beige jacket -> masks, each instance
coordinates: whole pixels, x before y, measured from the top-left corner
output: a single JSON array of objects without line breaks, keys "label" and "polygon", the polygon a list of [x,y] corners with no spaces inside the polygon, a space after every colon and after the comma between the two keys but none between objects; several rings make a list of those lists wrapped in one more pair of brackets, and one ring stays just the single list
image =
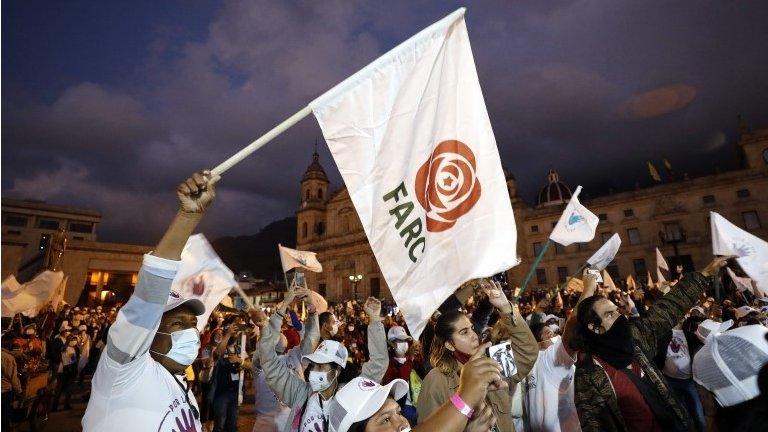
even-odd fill
[{"label": "beige jacket", "polygon": [[[491,392],[486,396],[486,402],[492,409],[497,418],[497,431],[511,432],[515,430],[511,413],[512,409],[512,395],[517,384],[525,378],[537,360],[539,349],[537,342],[525,321],[515,307],[513,314],[502,316],[494,327],[494,334],[505,334],[504,340],[510,340],[517,367],[517,374],[508,380],[510,389]],[[458,390],[459,382],[459,371],[455,370],[447,375],[436,369],[432,369],[427,375],[423,382],[417,405],[418,417],[420,422],[424,420],[446,402]]]}]

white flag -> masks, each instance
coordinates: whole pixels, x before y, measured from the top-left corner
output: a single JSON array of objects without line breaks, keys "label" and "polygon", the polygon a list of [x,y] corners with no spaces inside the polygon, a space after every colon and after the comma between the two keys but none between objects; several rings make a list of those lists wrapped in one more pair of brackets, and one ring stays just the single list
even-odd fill
[{"label": "white flag", "polygon": [[660,287],[662,283],[663,282],[667,282],[667,281],[664,276],[659,267],[658,266],[656,270],[657,274],[657,277],[659,285]]},{"label": "white flag", "polygon": [[575,243],[585,243],[590,241],[594,238],[596,229],[599,222],[599,218],[580,203],[578,197],[582,186],[578,186],[570,199],[557,224],[553,230],[549,238],[553,241],[565,246]]},{"label": "white flag", "polygon": [[717,213],[710,211],[711,230],[714,255],[733,255],[737,256],[736,260],[744,271],[756,284],[760,292],[768,294],[768,242],[761,239],[739,228]]},{"label": "white flag", "polygon": [[13,275],[5,279],[2,284],[2,317],[12,317],[19,313],[23,313],[27,316],[32,317],[36,316],[39,308],[47,303],[51,301],[57,289],[61,284],[64,278],[64,273],[60,271],[55,272],[46,270],[36,276],[30,281],[21,285]]},{"label": "white flag", "polygon": [[636,283],[632,275],[631,274],[627,276],[626,281],[626,286],[628,290],[631,289],[635,289],[637,288]]},{"label": "white flag", "polygon": [[64,302],[64,295],[66,290],[66,286],[68,281],[68,277],[66,275],[61,282],[52,296],[51,300],[51,304],[52,308],[57,313]]},{"label": "white flag", "polygon": [[669,271],[669,267],[664,257],[658,248],[655,249],[656,255],[656,262],[657,268],[663,269],[667,271]]},{"label": "white flag", "polygon": [[285,247],[279,244],[278,245],[283,271],[286,272],[294,268],[300,268],[315,272],[322,272],[322,266],[318,260],[317,261],[316,253],[308,251],[302,251]]},{"label": "white flag", "polygon": [[619,235],[616,232],[596,253],[587,260],[587,262],[591,267],[601,271],[605,269],[615,257],[621,244],[621,240]]},{"label": "white flag", "polygon": [[749,277],[740,277],[735,274],[730,268],[726,267],[727,272],[734,283],[737,289],[741,292],[746,291],[753,292],[752,281]]},{"label": "white flag", "polygon": [[413,336],[418,337],[434,310],[463,283],[473,278],[487,277],[516,265],[516,228],[496,143],[481,91],[470,46],[462,8],[424,30],[375,61],[310,104],[342,176],[382,272]]},{"label": "white flag", "polygon": [[237,283],[231,270],[222,262],[202,233],[190,236],[181,254],[181,263],[170,289],[182,298],[198,298],[204,303],[206,311],[203,315],[198,317],[197,324],[198,330],[202,331],[206,324],[212,312],[216,307]]}]

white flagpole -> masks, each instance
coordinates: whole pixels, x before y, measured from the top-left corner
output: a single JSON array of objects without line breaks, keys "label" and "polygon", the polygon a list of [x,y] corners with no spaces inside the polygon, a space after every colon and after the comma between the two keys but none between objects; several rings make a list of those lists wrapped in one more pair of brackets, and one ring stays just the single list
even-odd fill
[{"label": "white flagpole", "polygon": [[211,170],[212,174],[221,175],[229,169],[244,159],[252,153],[310,114],[312,112],[311,107],[307,106],[293,115],[241,150]]}]

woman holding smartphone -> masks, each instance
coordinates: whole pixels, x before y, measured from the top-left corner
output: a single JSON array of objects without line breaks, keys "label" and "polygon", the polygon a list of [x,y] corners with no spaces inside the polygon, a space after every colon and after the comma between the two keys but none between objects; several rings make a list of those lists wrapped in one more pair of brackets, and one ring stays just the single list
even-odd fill
[{"label": "woman holding smartphone", "polygon": [[[430,361],[434,367],[424,379],[417,407],[420,422],[427,418],[443,404],[450,401],[459,409],[462,404],[456,396],[459,385],[459,372],[482,344],[468,316],[459,310],[453,310],[442,314],[436,322],[430,352]],[[485,281],[485,292],[499,317],[491,332],[491,343],[510,342],[518,370],[513,376],[505,378],[511,390],[530,372],[538,356],[538,346],[537,342],[519,311],[508,300],[497,282]],[[497,429],[501,431],[515,431],[511,412],[512,395],[509,390],[489,392],[485,399],[486,406],[490,407],[497,420]]]}]

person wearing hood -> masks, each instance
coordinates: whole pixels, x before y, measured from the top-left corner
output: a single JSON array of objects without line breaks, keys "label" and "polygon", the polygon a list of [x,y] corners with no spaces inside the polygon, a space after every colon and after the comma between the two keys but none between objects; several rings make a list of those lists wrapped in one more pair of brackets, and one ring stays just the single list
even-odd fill
[{"label": "person wearing hood", "polygon": [[197,318],[205,313],[205,306],[200,300],[184,298],[170,288],[180,265],[182,251],[188,239],[213,201],[215,195],[214,186],[219,177],[206,171],[195,174],[179,185],[176,191],[179,202],[179,211],[153,252],[145,255],[135,289],[129,300],[119,311],[109,331],[105,353],[100,359],[92,381],[92,393],[82,422],[83,432],[184,431],[202,431],[198,406],[185,381],[184,372],[195,359],[200,345]]},{"label": "person wearing hood", "polygon": [[618,307],[611,301],[599,295],[594,295],[585,299],[578,305],[572,345],[580,351],[575,374],[575,402],[583,431],[688,431],[690,419],[686,411],[664,380],[661,373],[651,360],[656,354],[660,338],[672,329],[705,291],[712,286],[714,277],[727,262],[727,256],[716,259],[701,272],[686,274],[671,291],[655,302],[645,317],[629,319],[618,311]]},{"label": "person wearing hood", "polygon": [[[284,403],[292,408],[285,424],[281,430],[285,432],[328,432],[329,405],[340,385],[339,377],[347,362],[348,351],[344,345],[334,340],[323,340],[313,353],[302,357],[310,362],[304,370],[305,381],[292,374],[283,362],[279,360],[274,348],[288,307],[293,301],[304,298],[307,303],[312,304],[312,299],[306,291],[290,289],[286,294],[286,298],[263,329],[259,350],[260,360],[267,384]],[[370,360],[362,366],[361,375],[376,382],[380,382],[386,370],[388,360],[385,333],[380,317],[381,305],[380,301],[371,297],[366,301],[364,309],[370,321],[368,328],[368,346],[370,354]]]}]

